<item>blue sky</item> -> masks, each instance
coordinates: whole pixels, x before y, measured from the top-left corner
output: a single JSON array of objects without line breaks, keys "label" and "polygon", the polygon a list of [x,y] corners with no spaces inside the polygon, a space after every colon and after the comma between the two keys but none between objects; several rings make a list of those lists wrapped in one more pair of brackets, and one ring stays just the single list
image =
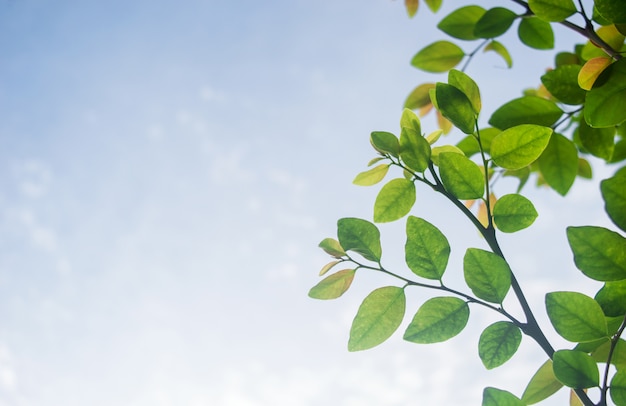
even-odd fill
[{"label": "blue sky", "polygon": [[[48,1],[8,0],[0,2],[0,297],[0,403],[11,406],[138,405],[216,406],[478,404],[483,385],[498,385],[521,395],[524,381],[543,360],[533,344],[525,341],[511,368],[484,372],[475,349],[478,333],[492,317],[476,311],[477,328],[446,344],[422,347],[403,342],[398,334],[375,350],[350,355],[346,349],[348,328],[362,298],[372,289],[395,281],[365,276],[339,301],[319,303],[306,296],[327,258],[315,247],[322,238],[334,235],[335,219],[349,215],[370,219],[376,190],[353,187],[351,181],[373,155],[367,139],[371,130],[396,130],[403,100],[414,85],[438,78],[411,69],[408,62],[417,49],[442,36],[432,28],[435,20],[425,7],[416,21],[407,19],[401,1],[231,1]],[[547,191],[530,191],[541,217],[531,229],[502,240],[512,262],[524,270],[520,278],[540,310],[545,289],[586,288],[570,262],[563,227],[569,224],[606,224],[593,182],[581,182],[571,191],[573,205]],[[486,110],[519,94],[521,88],[535,86],[537,76],[551,65],[551,54],[513,47],[514,69],[508,72],[494,55],[484,55],[467,71],[481,83]],[[435,222],[457,242],[456,265],[467,244],[483,244],[466,223],[420,194],[417,214]],[[402,224],[383,226],[391,262],[401,266]],[[536,241],[555,240],[555,252],[546,252]],[[560,30],[557,44],[567,44],[572,36]],[[409,300],[415,310],[423,298],[417,294]],[[425,132],[436,129],[427,118]]]}]

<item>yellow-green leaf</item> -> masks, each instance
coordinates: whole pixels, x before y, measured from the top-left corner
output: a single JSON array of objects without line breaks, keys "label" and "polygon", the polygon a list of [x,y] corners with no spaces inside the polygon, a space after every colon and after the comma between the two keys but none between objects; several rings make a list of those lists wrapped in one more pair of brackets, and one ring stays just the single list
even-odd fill
[{"label": "yellow-green leaf", "polygon": [[355,269],[346,269],[337,272],[327,277],[321,281],[309,291],[309,297],[324,300],[334,299],[339,297],[348,290],[353,280],[355,273]]},{"label": "yellow-green leaf", "polygon": [[377,166],[366,171],[362,172],[357,175],[353,181],[353,184],[361,186],[370,186],[378,183],[384,178],[387,173],[389,168],[389,164],[382,164]]}]

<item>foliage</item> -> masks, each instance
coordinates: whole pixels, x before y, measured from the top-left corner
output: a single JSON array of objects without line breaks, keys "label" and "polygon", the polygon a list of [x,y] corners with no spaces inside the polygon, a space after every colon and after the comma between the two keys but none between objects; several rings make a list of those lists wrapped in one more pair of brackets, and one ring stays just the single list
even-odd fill
[{"label": "foliage", "polygon": [[[497,233],[515,233],[532,225],[538,214],[532,202],[520,194],[531,177],[565,197],[577,178],[590,178],[589,155],[622,167],[626,154],[626,58],[622,58],[626,29],[626,9],[622,0],[596,0],[591,8],[573,0],[512,0],[489,10],[477,5],[463,5],[442,18],[437,27],[451,38],[432,42],[416,53],[410,64],[426,72],[447,73],[447,82],[419,84],[408,96],[401,116],[399,137],[390,132],[374,131],[369,139],[378,156],[353,180],[356,185],[370,186],[382,182],[396,167],[401,174],[383,185],[374,203],[374,223],[392,222],[406,217],[405,260],[409,277],[383,266],[380,233],[377,225],[364,219],[344,218],[337,222],[337,239],[327,238],[319,245],[334,259],[322,268],[321,276],[340,264],[350,266],[327,276],[309,291],[311,298],[334,299],[348,290],[356,274],[366,270],[382,272],[401,284],[379,287],[364,299],[352,324],[348,348],[351,352],[369,349],[388,339],[400,327],[406,312],[406,291],[414,287],[441,292],[418,308],[402,336],[408,341],[422,344],[446,341],[460,333],[467,325],[471,311],[480,306],[499,314],[502,319],[487,327],[479,337],[478,355],[488,370],[505,364],[516,352],[524,335],[537,342],[548,358],[530,380],[521,398],[497,388],[484,388],[482,405],[530,405],[544,400],[564,386],[572,388],[572,404],[597,405],[626,405],[626,342],[622,337],[626,324],[626,167],[599,183],[604,209],[618,231],[595,226],[567,227],[566,234],[576,267],[587,277],[604,285],[593,298],[577,292],[548,292],[545,297],[545,310],[553,327],[572,347],[555,350],[537,321],[521,287],[500,248]],[[520,42],[533,49],[553,49],[554,43],[553,24],[560,24],[577,32],[585,42],[555,54],[554,67],[538,79],[539,87],[501,105],[493,113],[483,113],[479,85],[463,71],[480,50],[497,53],[509,67],[514,63],[507,47],[497,39],[516,25]],[[425,219],[408,214],[413,210],[419,186],[441,195],[465,215],[482,236],[490,249],[467,248],[463,260],[463,276],[467,287],[454,288],[443,283],[450,253],[450,242],[438,228]],[[497,180],[504,175],[519,178],[518,192],[497,197],[493,190]],[[440,127],[426,136],[422,131],[420,117],[434,109]],[[434,145],[454,127],[466,136],[454,145]],[[510,295],[523,311],[523,318],[516,318],[503,303]],[[418,12],[419,0],[404,1],[410,17]],[[443,0],[425,0],[432,12],[438,11]],[[457,40],[478,43],[471,52],[466,52]],[[589,388],[598,388],[597,400],[585,391]],[[490,126],[485,128],[478,125],[480,117],[485,117]],[[471,211],[472,202],[478,201],[478,211]],[[584,25],[574,23],[574,17],[582,18]]]}]

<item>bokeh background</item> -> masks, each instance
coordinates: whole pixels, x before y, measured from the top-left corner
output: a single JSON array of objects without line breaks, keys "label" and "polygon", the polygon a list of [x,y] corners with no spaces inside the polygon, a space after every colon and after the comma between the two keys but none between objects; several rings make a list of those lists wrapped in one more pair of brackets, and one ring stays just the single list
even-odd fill
[{"label": "bokeh background", "polygon": [[[374,288],[398,282],[384,277],[359,272],[351,290],[337,301],[321,302],[306,297],[328,257],[315,246],[325,237],[334,236],[336,219],[350,215],[370,219],[378,186],[363,189],[350,183],[374,155],[367,138],[372,130],[397,131],[403,101],[414,85],[444,78],[412,69],[408,61],[420,48],[443,36],[433,25],[456,5],[449,1],[435,18],[423,4],[416,20],[407,19],[401,0],[272,0],[268,1],[168,0],[1,0],[0,5],[0,404],[10,406],[144,406],[423,405],[480,404],[482,388],[490,384],[520,395],[528,379],[545,358],[528,339],[508,366],[485,372],[477,355],[478,334],[496,317],[473,306],[469,329],[446,344],[419,346],[402,341],[401,330],[381,346],[366,352],[347,353],[349,325],[363,297]],[[564,231],[565,225],[607,225],[596,182],[578,181],[566,199],[548,190],[525,189],[541,214],[532,228],[502,239],[502,245],[543,321],[543,294],[548,290],[578,289],[592,295],[599,287],[585,280],[573,266]],[[516,46],[514,30],[501,41],[510,47],[515,67],[509,71],[495,54],[479,54],[467,71],[481,86],[486,119],[497,105],[520,95],[522,88],[538,86],[538,76],[552,65],[553,54]],[[467,246],[485,247],[471,225],[441,200],[421,188],[414,213],[438,225],[451,240],[450,281],[459,281],[461,258]],[[402,271],[403,223],[382,225],[385,263]],[[405,324],[430,292],[411,291]],[[557,49],[571,49],[575,36],[557,28]],[[512,191],[516,184],[502,180],[499,194]],[[564,390],[547,404],[563,404],[568,395]],[[424,132],[437,129],[432,117],[424,119]],[[613,170],[596,167],[596,180]],[[475,44],[462,44],[469,52]]]}]

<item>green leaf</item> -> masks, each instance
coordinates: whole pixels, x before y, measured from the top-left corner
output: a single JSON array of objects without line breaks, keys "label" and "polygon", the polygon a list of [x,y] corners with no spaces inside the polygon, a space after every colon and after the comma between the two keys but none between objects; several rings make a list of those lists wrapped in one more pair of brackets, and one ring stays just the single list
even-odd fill
[{"label": "green leaf", "polygon": [[365,350],[377,346],[389,338],[397,329],[401,323],[404,316],[406,304],[406,297],[403,289],[398,287],[389,286],[377,289],[370,293],[364,300],[360,306],[351,326],[348,348],[350,352]]},{"label": "green leaf", "polygon": [[448,41],[438,41],[427,46],[418,52],[413,58],[410,65],[422,70],[435,73],[448,71],[457,65],[462,60],[465,55],[464,51],[456,45]]},{"label": "green leaf", "polygon": [[508,102],[497,109],[492,115],[489,122],[492,126],[504,130],[522,124],[534,124],[544,126],[550,126],[556,123],[563,114],[563,111],[552,101],[542,98],[534,96],[525,96]]},{"label": "green leaf", "polygon": [[511,68],[513,63],[511,56],[507,49],[504,45],[497,41],[493,40],[483,48],[483,52],[491,51],[495,52],[503,58],[508,68]]},{"label": "green leaf", "polygon": [[573,0],[529,0],[528,4],[533,13],[543,20],[553,22],[560,22],[577,12],[577,10]]},{"label": "green leaf", "polygon": [[450,254],[450,247],[447,239],[439,229],[430,223],[423,219],[412,216],[409,216],[406,226],[406,230],[407,238],[405,246],[405,260],[410,270],[417,275],[429,279],[436,280],[440,280],[445,271]]},{"label": "green leaf", "polygon": [[495,38],[505,33],[510,27],[517,17],[515,13],[508,9],[501,7],[496,7],[486,11],[482,17],[477,21],[474,30],[474,36],[481,38]]},{"label": "green leaf", "polygon": [[572,105],[578,105],[584,103],[586,91],[581,88],[578,83],[578,76],[582,66],[569,64],[561,66],[553,70],[549,71],[541,77],[541,81],[549,92],[562,103]]},{"label": "green leaf", "polygon": [[605,285],[596,293],[595,300],[598,302],[606,316],[614,317],[621,316],[623,317],[626,313],[626,280],[620,280],[622,281],[606,282]]},{"label": "green leaf", "polygon": [[409,213],[415,202],[416,198],[416,190],[413,182],[404,178],[398,178],[390,181],[381,189],[377,196],[374,206],[374,221],[379,223],[395,221]]},{"label": "green leaf", "polygon": [[370,186],[379,183],[385,177],[387,173],[389,168],[389,164],[382,164],[377,166],[366,171],[362,172],[357,175],[353,181],[353,184],[361,186]]},{"label": "green leaf", "polygon": [[411,342],[423,344],[440,342],[445,341],[457,335],[463,330],[467,323],[469,316],[469,307],[466,302],[458,298],[452,297],[435,297],[424,302],[415,315],[404,334],[404,339]]},{"label": "green leaf", "polygon": [[418,86],[411,92],[404,103],[404,107],[412,110],[419,109],[428,105],[431,104],[430,96],[429,93],[430,89],[435,89],[435,83],[426,83]]},{"label": "green leaf", "polygon": [[463,260],[464,276],[466,282],[476,297],[492,303],[502,303],[511,285],[511,271],[506,261],[501,257],[491,252],[474,248],[468,248]]},{"label": "green leaf", "polygon": [[533,376],[527,386],[522,396],[522,400],[525,404],[530,405],[534,404],[546,399],[558,391],[563,385],[554,375],[552,360],[548,359],[538,370]]},{"label": "green leaf", "polygon": [[485,9],[476,5],[471,5],[462,7],[454,11],[442,19],[437,26],[440,30],[453,37],[463,40],[473,40],[478,38],[474,33],[474,28],[479,19],[484,15]]},{"label": "green leaf", "polygon": [[610,230],[601,227],[589,226],[584,226],[580,227],[567,227],[567,235],[570,246],[574,254],[574,260],[576,265],[584,274],[593,279],[603,281],[612,281],[626,279],[626,239],[619,234]]},{"label": "green leaf", "polygon": [[601,182],[601,190],[605,205],[605,210],[615,225],[618,226],[621,230],[626,231],[626,166],[617,172],[613,177],[606,179]]},{"label": "green leaf", "polygon": [[339,297],[348,290],[353,280],[355,273],[355,269],[344,269],[325,278],[312,288],[310,290],[308,295],[312,298],[325,300],[338,298]]},{"label": "green leaf", "polygon": [[405,6],[407,13],[409,17],[410,18],[414,17],[418,10],[419,4],[419,0],[405,0]]},{"label": "green leaf", "polygon": [[554,34],[550,23],[544,21],[534,16],[532,17],[526,17],[522,19],[518,27],[518,36],[522,43],[532,48],[542,50],[550,49],[554,48]]},{"label": "green leaf", "polygon": [[619,339],[613,348],[611,340],[607,339],[594,350],[591,355],[596,362],[607,363],[609,353],[612,351],[611,364],[616,366],[617,370],[621,370],[626,368],[626,341],[623,339]]},{"label": "green leaf", "polygon": [[437,12],[441,6],[442,2],[442,0],[425,0],[426,3],[432,12]]},{"label": "green leaf", "polygon": [[548,145],[552,132],[551,128],[528,124],[524,124],[506,129],[494,138],[491,145],[491,156],[494,162],[500,167],[511,170],[517,170],[529,165],[537,159]]},{"label": "green leaf", "polygon": [[453,69],[448,72],[448,84],[453,86],[463,92],[470,102],[475,114],[478,115],[481,109],[481,103],[479,87],[473,79],[463,72]]},{"label": "green leaf", "polygon": [[447,191],[459,199],[476,199],[483,197],[485,186],[483,173],[478,165],[463,155],[451,152],[439,153],[439,165],[441,180]]},{"label": "green leaf", "polygon": [[319,276],[323,276],[324,275],[337,264],[343,262],[340,260],[336,260],[330,262],[323,267],[322,268],[319,273]]},{"label": "green leaf", "polygon": [[581,177],[587,179],[591,179],[593,174],[592,171],[591,165],[589,164],[588,160],[579,157],[578,164],[578,170],[577,174]]},{"label": "green leaf", "polygon": [[511,358],[516,352],[521,342],[522,334],[519,328],[514,324],[509,322],[499,321],[487,327],[480,336],[479,343],[479,356],[484,365],[488,369],[492,369],[503,364]]},{"label": "green leaf", "polygon": [[440,154],[445,153],[455,153],[461,155],[465,155],[463,151],[457,147],[450,145],[443,145],[445,146],[441,146],[432,148],[432,152],[431,159],[434,164],[438,166],[439,166],[439,158]]},{"label": "green leaf", "polygon": [[346,255],[344,250],[338,241],[332,238],[326,238],[320,242],[319,247],[323,249],[326,253],[336,258],[340,258]]},{"label": "green leaf", "polygon": [[[481,151],[478,141],[476,137],[472,135],[470,135],[461,140],[457,145],[458,148],[463,151],[464,154],[469,157]],[[492,140],[502,131],[496,128],[489,127],[489,128],[480,129],[478,133],[480,137],[482,148],[484,152],[489,153],[491,146]]]},{"label": "green leaf", "polygon": [[575,292],[551,292],[546,295],[546,307],[549,318],[557,333],[567,340],[574,342],[586,342],[604,338],[608,334],[606,321],[600,305],[593,299],[581,293]]},{"label": "green leaf", "polygon": [[586,94],[584,114],[585,120],[591,127],[609,127],[617,125],[626,120],[626,111],[623,107],[626,103],[626,59],[623,58],[615,62],[604,71],[596,81],[593,88]]},{"label": "green leaf", "polygon": [[488,387],[483,390],[483,395],[482,406],[525,406],[524,403],[512,394],[510,392],[490,387]]},{"label": "green leaf", "polygon": [[595,8],[600,15],[608,21],[614,23],[620,24],[626,23],[626,9],[624,6],[623,0],[596,0],[594,3]]},{"label": "green leaf", "polygon": [[399,157],[399,143],[398,139],[394,134],[387,132],[376,131],[371,133],[370,140],[372,146],[380,153],[384,155],[388,154],[395,157]]},{"label": "green leaf", "polygon": [[419,117],[411,110],[407,108],[404,108],[402,114],[401,118],[400,123],[401,128],[405,128],[411,130],[415,132],[421,136],[422,131],[421,130],[421,125]]},{"label": "green leaf", "polygon": [[532,202],[523,196],[518,194],[508,194],[498,199],[493,209],[494,222],[499,229],[504,232],[510,233],[518,231],[528,227],[534,222],[538,214]]},{"label": "green leaf", "polygon": [[463,92],[453,85],[442,83],[437,83],[435,92],[438,108],[444,117],[451,121],[454,125],[466,134],[471,134],[474,132],[476,120],[476,114],[471,102]]},{"label": "green leaf", "polygon": [[614,137],[615,139],[615,130],[613,127],[605,128],[592,128],[582,119],[578,128],[578,137],[583,147],[591,154],[607,161],[610,160],[613,155],[615,147]]},{"label": "green leaf", "polygon": [[572,186],[577,175],[579,162],[578,157],[578,152],[574,143],[562,135],[557,133],[553,133],[546,148],[538,159],[539,168],[543,177],[547,184],[560,194],[564,196]]},{"label": "green leaf", "polygon": [[382,254],[380,239],[380,233],[377,227],[368,221],[356,218],[343,218],[338,221],[338,239],[342,247],[347,251],[353,251],[358,253],[367,259],[374,262],[379,262]]},{"label": "green leaf", "polygon": [[579,389],[594,387],[599,385],[599,373],[598,368],[594,360],[587,354],[583,352],[574,350],[559,350],[554,353],[553,360],[553,368],[555,376],[565,385],[572,388]]},{"label": "green leaf", "polygon": [[611,380],[610,387],[610,394],[611,398],[616,405],[617,406],[622,406],[626,405],[626,370],[617,371]]},{"label": "green leaf", "polygon": [[555,65],[557,68],[561,66],[566,65],[572,64],[575,65],[579,65],[582,63],[580,59],[575,53],[569,52],[560,52],[556,54],[555,59]]},{"label": "green leaf", "polygon": [[402,128],[400,140],[400,157],[401,159],[407,167],[416,172],[424,172],[428,167],[430,161],[431,151],[430,145],[426,139],[417,131],[407,128]]}]

